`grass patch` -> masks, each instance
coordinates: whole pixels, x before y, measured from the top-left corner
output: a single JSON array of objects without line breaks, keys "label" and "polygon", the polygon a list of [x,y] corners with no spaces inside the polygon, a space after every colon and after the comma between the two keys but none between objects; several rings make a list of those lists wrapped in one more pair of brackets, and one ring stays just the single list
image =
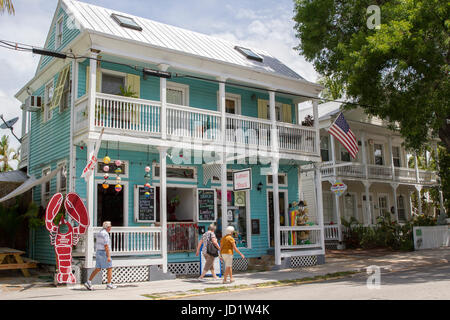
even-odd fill
[{"label": "grass patch", "polygon": [[151,299],[157,299],[161,297],[160,295],[153,295],[147,294],[143,294],[143,296]]},{"label": "grass patch", "polygon": [[221,291],[227,290],[227,287],[223,286],[220,287],[206,288],[202,291],[206,292],[210,292]]}]

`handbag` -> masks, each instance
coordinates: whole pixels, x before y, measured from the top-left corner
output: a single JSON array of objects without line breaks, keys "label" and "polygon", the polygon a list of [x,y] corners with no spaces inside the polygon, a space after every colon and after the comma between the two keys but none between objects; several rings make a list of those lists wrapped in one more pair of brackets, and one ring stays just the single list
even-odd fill
[{"label": "handbag", "polygon": [[218,257],[218,250],[216,246],[212,243],[211,238],[212,238],[211,233],[209,239],[207,242],[207,251],[206,249],[207,254],[208,254],[214,257]]}]

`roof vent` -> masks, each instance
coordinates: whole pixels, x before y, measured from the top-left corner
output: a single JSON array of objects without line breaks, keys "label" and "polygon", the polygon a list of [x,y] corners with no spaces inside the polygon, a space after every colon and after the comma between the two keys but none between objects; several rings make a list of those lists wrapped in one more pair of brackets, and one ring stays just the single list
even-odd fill
[{"label": "roof vent", "polygon": [[120,15],[114,13],[110,15],[120,26],[136,30],[140,31],[144,30],[133,20],[135,19],[128,17]]},{"label": "roof vent", "polygon": [[259,55],[255,53],[250,49],[238,46],[235,46],[234,49],[235,49],[242,54],[248,59],[254,60],[259,62],[263,62],[263,58],[259,56]]}]

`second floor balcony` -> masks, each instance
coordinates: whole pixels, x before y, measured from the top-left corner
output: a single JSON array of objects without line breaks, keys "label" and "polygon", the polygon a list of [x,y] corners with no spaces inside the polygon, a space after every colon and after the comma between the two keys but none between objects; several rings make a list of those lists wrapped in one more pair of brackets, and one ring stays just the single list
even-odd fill
[{"label": "second floor balcony", "polygon": [[[165,116],[166,126],[165,135],[167,139],[185,139],[195,142],[214,144],[220,144],[224,141],[221,130],[223,121],[221,112],[167,103],[166,114],[162,115],[162,106],[160,101],[145,100],[101,93],[96,93],[95,97],[94,126],[91,131],[99,131],[103,126],[106,131],[120,135],[125,133],[141,137],[163,138],[162,120]],[[317,136],[317,130],[313,127],[309,127],[283,122],[276,122],[276,136],[273,132],[272,122],[269,120],[227,113],[225,127],[226,143],[239,147],[245,147],[271,151],[275,145],[276,137],[280,152],[318,156],[318,150],[316,142]],[[75,135],[88,131],[89,125],[89,98],[85,96],[75,101],[74,130]]]},{"label": "second floor balcony", "polygon": [[[405,183],[432,184],[437,184],[437,175],[435,171],[419,170],[401,167],[394,167],[393,171],[391,166],[387,166],[368,164],[367,165],[358,162],[339,162],[334,165],[333,162],[325,162],[322,167],[322,178],[326,179],[334,176],[342,178],[357,180],[374,180]],[[367,177],[366,174],[366,167],[367,166]]]}]

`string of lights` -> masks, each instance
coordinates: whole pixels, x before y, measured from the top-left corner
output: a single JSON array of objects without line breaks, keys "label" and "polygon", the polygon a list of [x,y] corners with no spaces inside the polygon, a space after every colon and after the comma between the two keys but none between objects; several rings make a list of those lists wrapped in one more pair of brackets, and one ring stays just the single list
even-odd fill
[{"label": "string of lights", "polygon": [[[0,40],[0,46],[7,49],[25,52],[27,51],[36,54],[55,57],[55,58],[80,60],[85,59],[114,64],[127,67],[144,74],[157,77],[170,78],[173,76],[177,78],[187,78],[210,82],[217,83],[223,83],[223,81],[203,77],[177,73],[173,74],[170,72],[166,72],[143,67],[141,66],[122,63],[101,58],[96,58],[88,56],[78,55],[78,56],[71,52],[59,52],[26,44],[5,40]],[[226,85],[262,91],[267,91],[267,88],[265,88],[248,85],[238,83],[226,82]],[[334,102],[364,107],[370,107],[370,106],[358,103],[347,101],[343,101],[321,97],[319,99],[326,102]],[[317,99],[317,97],[303,94],[293,93],[281,90],[276,90],[277,93],[282,94],[310,99]]]}]

